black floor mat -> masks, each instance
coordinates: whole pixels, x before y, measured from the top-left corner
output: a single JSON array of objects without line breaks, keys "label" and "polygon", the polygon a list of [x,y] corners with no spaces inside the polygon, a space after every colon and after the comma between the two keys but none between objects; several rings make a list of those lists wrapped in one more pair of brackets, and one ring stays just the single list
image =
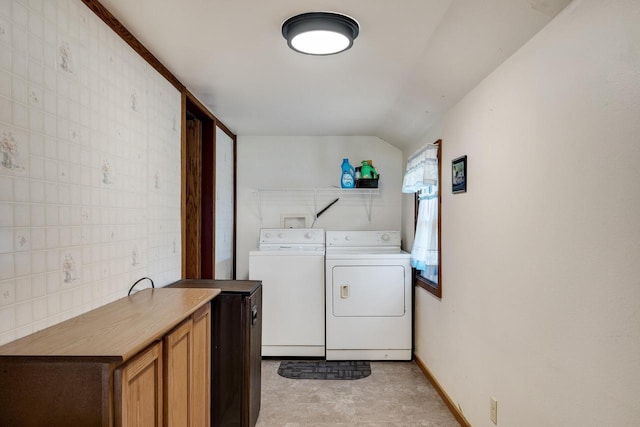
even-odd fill
[{"label": "black floor mat", "polygon": [[352,380],[364,378],[371,374],[370,361],[336,361],[311,360],[307,361],[282,361],[277,372],[280,376],[292,379],[310,379],[333,380]]}]

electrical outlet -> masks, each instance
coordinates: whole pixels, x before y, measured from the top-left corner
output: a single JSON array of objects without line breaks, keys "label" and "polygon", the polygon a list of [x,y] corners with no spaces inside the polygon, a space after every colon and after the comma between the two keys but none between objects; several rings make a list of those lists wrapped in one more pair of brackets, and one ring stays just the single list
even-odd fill
[{"label": "electrical outlet", "polygon": [[493,423],[497,425],[497,401],[494,397],[490,397],[490,418]]}]

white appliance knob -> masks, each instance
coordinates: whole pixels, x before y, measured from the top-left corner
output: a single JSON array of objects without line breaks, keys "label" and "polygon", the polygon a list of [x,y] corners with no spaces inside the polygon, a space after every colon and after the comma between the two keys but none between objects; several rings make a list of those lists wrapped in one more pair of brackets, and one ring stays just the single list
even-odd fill
[{"label": "white appliance knob", "polygon": [[345,240],[350,241],[351,240],[351,236],[347,235],[345,238]]},{"label": "white appliance knob", "polygon": [[312,236],[311,232],[307,232],[304,236],[305,238],[310,239]]},{"label": "white appliance knob", "polygon": [[266,233],[265,236],[266,238],[270,238],[271,237],[271,233]]},{"label": "white appliance knob", "polygon": [[279,238],[283,238],[284,237],[284,233],[279,233],[278,236]]},{"label": "white appliance knob", "polygon": [[389,241],[390,239],[389,235],[387,234],[383,234],[382,236],[382,240],[385,242]]}]

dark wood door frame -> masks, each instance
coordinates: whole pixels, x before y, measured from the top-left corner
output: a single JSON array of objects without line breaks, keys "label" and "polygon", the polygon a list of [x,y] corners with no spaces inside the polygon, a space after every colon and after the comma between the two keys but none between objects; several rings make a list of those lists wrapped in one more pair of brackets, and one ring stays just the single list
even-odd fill
[{"label": "dark wood door frame", "polygon": [[[183,95],[183,112],[182,183],[183,197],[182,203],[183,259],[183,278],[211,279],[215,277],[215,221],[216,179],[215,174],[216,154],[216,128],[223,130],[233,141],[234,162],[233,167],[233,194],[234,200],[233,211],[233,253],[235,258],[236,240],[236,172],[237,168],[236,157],[236,136],[201,104],[188,90]],[[187,137],[187,122],[190,118],[197,120],[202,124],[201,140],[199,144],[190,141]],[[236,264],[234,258],[232,278],[236,278]],[[198,187],[198,196],[194,195],[191,187]],[[199,159],[192,158],[199,155]]]}]

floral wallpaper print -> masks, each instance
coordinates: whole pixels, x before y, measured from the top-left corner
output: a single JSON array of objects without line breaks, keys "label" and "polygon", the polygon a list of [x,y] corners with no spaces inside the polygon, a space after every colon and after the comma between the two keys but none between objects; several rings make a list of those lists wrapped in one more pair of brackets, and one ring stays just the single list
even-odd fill
[{"label": "floral wallpaper print", "polygon": [[18,172],[24,171],[24,167],[19,160],[20,154],[18,147],[18,145],[12,132],[3,132],[0,141],[0,165],[11,171]]},{"label": "floral wallpaper print", "polygon": [[136,112],[140,111],[137,109],[139,108],[137,98],[135,91],[131,94],[131,110],[135,112]]},{"label": "floral wallpaper print", "polygon": [[68,41],[64,40],[60,40],[58,51],[58,63],[59,69],[70,75],[74,75],[73,59],[71,49]]},{"label": "floral wallpaper print", "polygon": [[108,185],[112,184],[111,177],[111,166],[108,160],[104,160],[102,164],[101,170],[102,174],[102,183]]},{"label": "floral wallpaper print", "polygon": [[134,267],[139,265],[140,264],[138,248],[137,245],[134,245],[132,250],[131,257],[132,258],[131,262],[131,266]]},{"label": "floral wallpaper print", "polygon": [[31,104],[38,105],[40,104],[40,100],[39,95],[35,90],[31,90],[30,94],[29,95],[29,99]]},{"label": "floral wallpaper print", "polygon": [[16,236],[18,250],[24,250],[28,249],[28,240],[26,235],[21,233]]},{"label": "floral wallpaper print", "polygon": [[71,142],[78,143],[79,143],[80,131],[80,130],[77,125],[73,124],[70,124],[69,129],[69,135]]},{"label": "floral wallpaper print", "polygon": [[7,22],[3,20],[0,20],[0,41],[2,41],[8,43],[10,42],[10,38],[9,33],[7,29]]},{"label": "floral wallpaper print", "polygon": [[63,282],[66,284],[70,284],[74,281],[78,279],[77,264],[72,253],[67,253],[63,256],[62,267],[61,265],[63,276]]}]

